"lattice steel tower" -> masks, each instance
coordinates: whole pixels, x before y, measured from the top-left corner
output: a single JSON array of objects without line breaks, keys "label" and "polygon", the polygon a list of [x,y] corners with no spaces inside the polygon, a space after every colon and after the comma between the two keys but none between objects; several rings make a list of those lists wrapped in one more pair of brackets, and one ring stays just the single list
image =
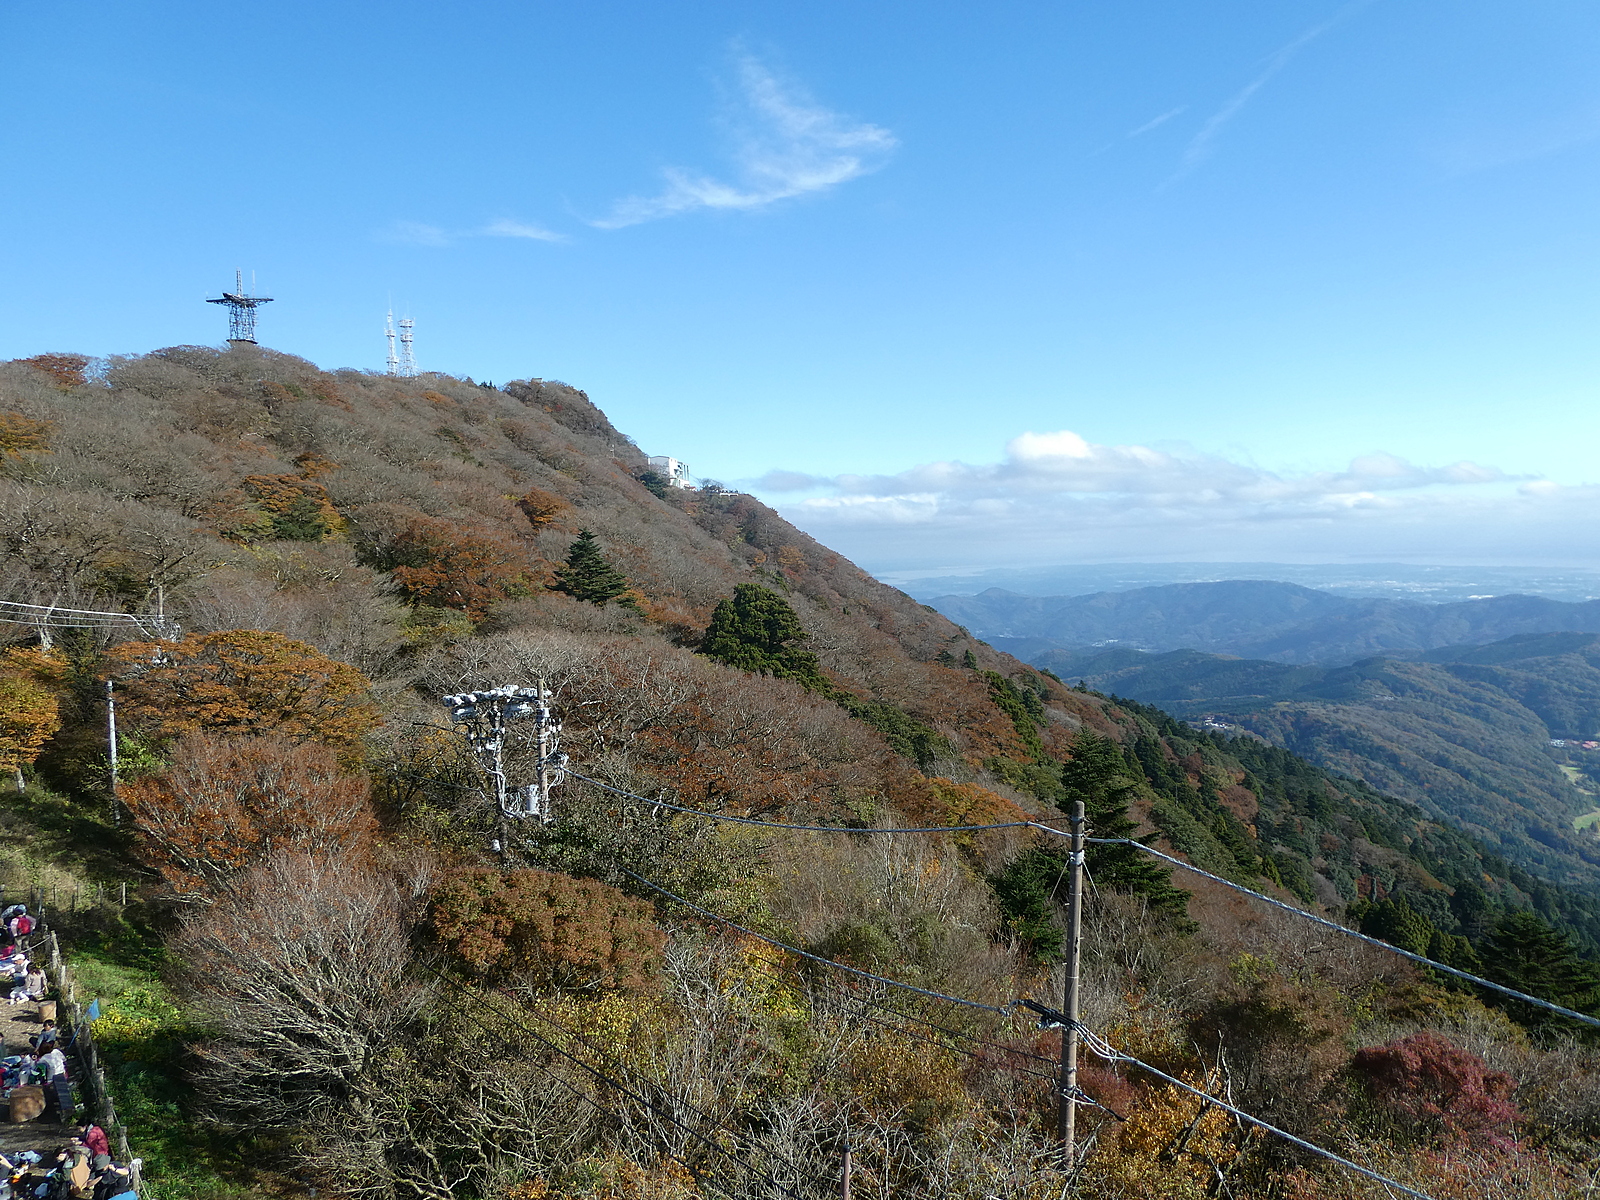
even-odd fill
[{"label": "lattice steel tower", "polygon": [[386,319],[386,336],[388,348],[386,362],[388,376],[399,376],[399,361],[396,355],[396,335],[392,308],[388,313]]},{"label": "lattice steel tower", "polygon": [[409,316],[400,318],[398,323],[400,347],[399,374],[403,377],[415,377],[418,373],[413,351],[413,337],[414,321]]},{"label": "lattice steel tower", "polygon": [[242,283],[242,271],[236,271],[236,289],[234,293],[224,293],[221,298],[207,300],[208,303],[225,304],[229,306],[230,322],[229,342],[255,344],[256,308],[260,305],[272,302],[271,298],[246,295]]}]

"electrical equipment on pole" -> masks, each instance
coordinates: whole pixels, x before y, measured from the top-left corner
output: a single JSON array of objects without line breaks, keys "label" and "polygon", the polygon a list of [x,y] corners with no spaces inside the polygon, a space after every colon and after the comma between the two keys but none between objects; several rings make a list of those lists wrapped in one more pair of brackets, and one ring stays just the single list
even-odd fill
[{"label": "electrical equipment on pole", "polygon": [[[533,819],[548,825],[553,819],[550,791],[562,781],[569,758],[558,750],[561,727],[550,705],[552,695],[541,680],[533,687],[508,684],[491,689],[443,696],[453,726],[471,745],[489,777],[490,795],[500,821]],[[531,719],[537,723],[534,783],[516,787],[509,784],[505,764],[507,729],[511,723]]]},{"label": "electrical equipment on pole", "polygon": [[397,376],[399,372],[399,361],[396,354],[396,334],[392,309],[386,315],[386,334],[387,344],[386,373],[390,376]]},{"label": "electrical equipment on pole", "polygon": [[224,292],[221,298],[211,298],[206,302],[227,305],[229,309],[230,325],[228,341],[232,344],[255,344],[256,308],[263,304],[273,302],[271,298],[250,295],[246,293],[242,283],[242,270],[236,272],[236,289],[234,293]]},{"label": "electrical equipment on pole", "polygon": [[398,323],[400,344],[399,375],[407,378],[416,377],[417,369],[413,348],[414,334],[414,320],[408,316],[400,319]]}]

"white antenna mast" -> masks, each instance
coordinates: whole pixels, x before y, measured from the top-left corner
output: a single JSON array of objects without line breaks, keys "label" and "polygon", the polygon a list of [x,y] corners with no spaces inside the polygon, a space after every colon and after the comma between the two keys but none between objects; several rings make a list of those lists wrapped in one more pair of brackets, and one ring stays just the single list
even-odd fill
[{"label": "white antenna mast", "polygon": [[386,363],[388,376],[397,376],[399,372],[399,361],[396,354],[396,335],[392,307],[388,312],[386,319],[387,356]]},{"label": "white antenna mast", "polygon": [[416,377],[417,367],[413,352],[414,320],[407,315],[398,321],[400,349],[399,374],[403,377]]}]

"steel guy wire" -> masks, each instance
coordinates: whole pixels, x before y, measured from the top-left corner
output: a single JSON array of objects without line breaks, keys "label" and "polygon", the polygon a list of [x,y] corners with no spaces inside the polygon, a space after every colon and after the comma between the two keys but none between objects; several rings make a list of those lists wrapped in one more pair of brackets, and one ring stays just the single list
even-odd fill
[{"label": "steel guy wire", "polygon": [[778,948],[819,964],[907,991],[950,1003],[999,1014],[1006,1014],[1012,1006],[995,1006],[926,989],[846,965],[766,936],[699,906],[625,868],[617,867],[621,873],[668,898],[707,918]]},{"label": "steel guy wire", "polygon": [[1079,1023],[1077,1030],[1085,1045],[1099,1057],[1108,1061],[1126,1063],[1137,1067],[1263,1130],[1385,1186],[1393,1188],[1418,1200],[1434,1200],[1428,1194],[1407,1186],[1286,1131],[1217,1098],[1206,1092],[1118,1050]]},{"label": "steel guy wire", "polygon": [[1084,839],[1091,844],[1114,845],[1129,845],[1175,866],[1252,897],[1294,915],[1379,949],[1517,1000],[1558,1014],[1569,1019],[1600,1028],[1600,1018],[1575,1011],[1408,951],[1233,882],[1131,839],[1091,838]]},{"label": "steel guy wire", "polygon": [[[474,995],[482,1005],[516,1024],[522,1033],[546,1046],[601,1082],[656,1113],[694,1138],[795,1200],[804,1200],[801,1196],[675,1117],[669,1112],[565,1050],[549,1039],[528,1028],[498,1006],[490,1003],[482,992],[426,963],[418,963],[426,970],[438,977],[449,986]],[[465,1015],[486,1034],[496,1037],[496,1032],[472,1015],[469,1009]],[[603,1112],[607,1110],[596,1101],[590,1101]],[[570,1090],[583,1094],[569,1083]],[[679,1159],[680,1163],[688,1170],[688,1164]],[[708,1179],[719,1190],[725,1190]]]}]

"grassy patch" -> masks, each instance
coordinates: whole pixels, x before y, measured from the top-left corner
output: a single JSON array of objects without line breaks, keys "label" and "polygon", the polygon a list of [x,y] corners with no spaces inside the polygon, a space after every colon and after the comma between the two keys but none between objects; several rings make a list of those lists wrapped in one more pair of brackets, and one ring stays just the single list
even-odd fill
[{"label": "grassy patch", "polygon": [[99,998],[102,1016],[93,1025],[119,1118],[127,1126],[132,1152],[144,1159],[146,1200],[220,1200],[264,1195],[253,1180],[244,1140],[194,1120],[191,1091],[184,1083],[183,1059],[188,1041],[204,1033],[163,981],[160,972],[166,956],[158,942],[125,923],[86,937],[66,954],[82,1001]]}]

